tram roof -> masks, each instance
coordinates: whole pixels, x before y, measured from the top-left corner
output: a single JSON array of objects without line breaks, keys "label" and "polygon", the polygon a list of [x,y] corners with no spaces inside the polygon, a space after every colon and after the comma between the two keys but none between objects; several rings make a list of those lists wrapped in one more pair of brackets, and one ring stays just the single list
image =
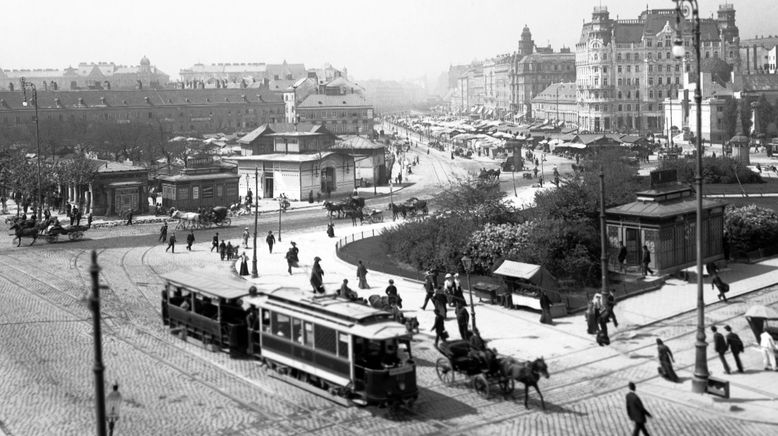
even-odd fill
[{"label": "tram roof", "polygon": [[239,281],[235,279],[227,277],[215,277],[211,274],[200,271],[192,270],[180,270],[160,275],[164,280],[209,297],[223,298],[228,300],[242,297],[248,295],[248,289],[249,285],[244,281]]},{"label": "tram roof", "polygon": [[320,296],[312,296],[309,292],[305,292],[298,288],[283,287],[272,290],[266,291],[260,291],[259,296],[244,298],[244,303],[250,304],[256,301],[265,300],[269,302],[282,304],[335,318],[353,323],[363,323],[372,318],[383,320],[388,319],[389,313],[363,304],[355,303],[331,294]]}]

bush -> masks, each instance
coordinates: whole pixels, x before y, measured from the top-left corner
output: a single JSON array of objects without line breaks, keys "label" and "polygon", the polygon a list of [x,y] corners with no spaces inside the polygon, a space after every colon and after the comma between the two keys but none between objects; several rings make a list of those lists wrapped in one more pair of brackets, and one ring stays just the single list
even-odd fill
[{"label": "bush", "polygon": [[[740,182],[745,184],[758,183],[764,183],[764,180],[757,174],[738,161],[727,157],[721,158],[703,157],[703,182],[707,184],[731,184]],[[696,171],[696,159],[677,159],[675,160],[662,160],[659,167],[660,170],[671,169],[676,169],[678,176],[678,180],[683,183],[694,183],[694,179]]]},{"label": "bush", "polygon": [[385,230],[381,235],[383,245],[387,253],[396,260],[410,265],[419,270],[430,269],[434,267],[443,270],[458,270],[459,263],[470,236],[476,229],[474,221],[469,216],[459,215],[441,215],[422,220],[403,223],[395,228]]},{"label": "bush", "polygon": [[772,210],[759,207],[754,204],[741,207],[727,207],[725,214],[725,227],[730,245],[730,251],[734,253],[747,252],[766,247],[775,247],[778,242],[778,214]]}]

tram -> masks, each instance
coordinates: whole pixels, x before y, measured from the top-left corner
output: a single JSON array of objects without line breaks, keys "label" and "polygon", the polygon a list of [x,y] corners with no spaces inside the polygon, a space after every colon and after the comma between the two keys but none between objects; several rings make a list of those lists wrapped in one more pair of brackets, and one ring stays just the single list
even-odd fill
[{"label": "tram", "polygon": [[183,337],[195,337],[233,354],[247,354],[261,360],[295,385],[305,388],[312,387],[357,405],[378,404],[412,406],[418,396],[416,381],[416,367],[411,350],[411,335],[403,324],[396,322],[391,313],[331,295],[316,296],[297,288],[284,287],[269,291],[248,290],[246,282],[234,280],[215,280],[209,275],[194,271],[181,271],[163,275],[166,285],[162,298],[163,323],[180,332]]}]

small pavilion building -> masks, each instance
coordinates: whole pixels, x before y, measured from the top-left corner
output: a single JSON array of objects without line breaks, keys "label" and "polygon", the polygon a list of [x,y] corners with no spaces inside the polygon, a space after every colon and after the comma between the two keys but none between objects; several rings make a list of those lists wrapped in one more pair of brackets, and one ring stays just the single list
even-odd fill
[{"label": "small pavilion building", "polygon": [[[665,170],[651,172],[651,190],[638,192],[636,201],[606,210],[606,222],[609,245],[609,269],[619,273],[617,257],[622,241],[627,249],[627,272],[640,272],[643,245],[647,247],[651,256],[650,268],[658,275],[672,274],[696,264],[696,203],[695,194],[692,188],[678,182],[675,170]],[[720,200],[703,199],[702,236],[703,262],[706,263],[723,258],[724,210],[726,203]]]}]

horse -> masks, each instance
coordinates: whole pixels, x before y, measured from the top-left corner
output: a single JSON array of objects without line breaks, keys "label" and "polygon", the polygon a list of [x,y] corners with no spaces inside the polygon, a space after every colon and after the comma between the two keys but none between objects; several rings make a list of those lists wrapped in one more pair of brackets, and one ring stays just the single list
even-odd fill
[{"label": "horse", "polygon": [[418,212],[422,212],[424,215],[428,214],[427,201],[425,200],[419,200],[416,196],[407,201],[404,205],[409,212],[414,215]]},{"label": "horse", "polygon": [[323,201],[323,207],[327,210],[329,217],[332,217],[335,212],[337,216],[335,217],[340,218],[343,211],[343,205],[339,203],[337,204],[330,201]]},{"label": "horse", "polygon": [[524,400],[525,408],[529,408],[528,403],[529,386],[534,387],[541,400],[542,407],[545,411],[545,403],[541,392],[538,386],[538,382],[541,376],[549,378],[547,367],[543,357],[538,358],[531,362],[527,361],[521,362],[511,357],[506,357],[501,360],[499,364],[501,373],[503,377],[511,378],[524,384]]},{"label": "horse", "polygon": [[179,210],[173,209],[171,211],[171,218],[179,218],[179,223],[178,227],[189,229],[189,228],[193,229],[198,227],[200,222],[200,214],[191,212],[183,212]]},{"label": "horse", "polygon": [[33,239],[30,245],[31,246],[35,243],[39,235],[40,228],[36,226],[30,227],[25,227],[20,223],[16,222],[12,227],[11,225],[11,230],[15,230],[15,236],[13,240],[18,240],[17,247],[20,247],[21,243],[23,237],[29,237]]},{"label": "horse", "polygon": [[407,217],[408,207],[404,205],[398,205],[394,203],[389,203],[387,210],[391,210],[393,214],[393,220],[396,220],[398,217],[398,215],[402,215],[403,219]]},{"label": "horse", "polygon": [[343,208],[343,212],[345,216],[351,218],[353,226],[356,226],[357,219],[359,219],[361,225],[365,218],[361,208]]}]

